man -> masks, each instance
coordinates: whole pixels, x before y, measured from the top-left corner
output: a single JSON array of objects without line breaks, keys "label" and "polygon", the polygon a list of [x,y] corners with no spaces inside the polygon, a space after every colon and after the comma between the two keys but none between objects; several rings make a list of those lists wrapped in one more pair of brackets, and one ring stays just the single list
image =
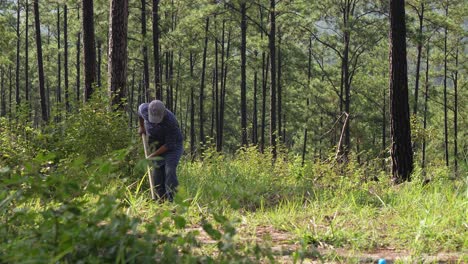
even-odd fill
[{"label": "man", "polygon": [[156,146],[155,151],[148,157],[160,157],[163,159],[158,159],[153,161],[154,168],[152,176],[158,197],[161,201],[168,200],[172,202],[178,183],[176,169],[183,151],[183,141],[182,134],[175,116],[172,112],[166,109],[163,102],[159,100],[154,100],[150,103],[144,103],[140,105],[138,109],[139,119],[139,127],[138,134],[148,134],[150,146]]}]

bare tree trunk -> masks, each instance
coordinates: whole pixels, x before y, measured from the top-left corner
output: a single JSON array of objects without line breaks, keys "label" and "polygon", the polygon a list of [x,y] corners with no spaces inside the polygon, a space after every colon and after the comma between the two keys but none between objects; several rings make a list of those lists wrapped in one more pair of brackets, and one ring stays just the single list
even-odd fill
[{"label": "bare tree trunk", "polygon": [[[221,152],[222,150],[223,145],[224,127],[224,121],[225,105],[226,91],[227,77],[228,69],[228,65],[226,62],[224,66],[223,80],[223,84],[221,88],[220,112],[220,134],[219,138],[220,146],[219,148]],[[229,30],[228,34],[228,38],[226,52],[226,58],[229,58],[230,51],[231,37],[231,33]]]},{"label": "bare tree trunk", "polygon": [[69,93],[69,87],[68,56],[68,9],[67,5],[64,5],[64,70],[65,100],[65,107],[67,112],[70,112]]},{"label": "bare tree trunk", "polygon": [[97,87],[101,87],[102,85],[101,65],[102,63],[102,41],[98,39],[97,42]]},{"label": "bare tree trunk", "polygon": [[[80,64],[81,66],[80,59],[81,39],[81,33],[82,32],[78,31],[76,45],[76,73],[77,71],[76,78],[76,101],[77,103],[80,102],[80,90],[81,82],[80,84],[81,79],[80,72]],[[79,11],[77,12],[78,22],[80,19],[80,12]]]},{"label": "bare tree trunk", "polygon": [[419,26],[418,32],[417,55],[416,73],[415,88],[415,95],[414,93],[415,98],[413,110],[414,115],[417,115],[418,96],[419,88],[420,70],[421,60],[423,41],[423,24],[425,7],[423,2],[421,2],[421,12],[420,14],[418,10]]},{"label": "bare tree trunk", "polygon": [[273,159],[276,159],[277,155],[276,142],[277,131],[276,124],[276,112],[277,110],[276,103],[277,98],[276,97],[276,42],[276,13],[275,0],[270,0],[270,28],[269,39],[270,61],[271,78],[270,95],[270,143],[272,150]]},{"label": "bare tree trunk", "polygon": [[61,95],[61,50],[60,29],[60,5],[57,5],[57,79],[56,100],[56,119],[55,117],[56,122],[60,121],[60,115]]},{"label": "bare tree trunk", "polygon": [[0,116],[3,117],[6,115],[6,104],[5,100],[6,100],[5,94],[4,79],[4,69],[2,66],[0,69],[1,73],[0,76],[1,80],[0,93],[0,98],[1,102],[0,107]]},{"label": "bare tree trunk", "polygon": [[34,4],[35,28],[36,36],[37,55],[38,67],[39,86],[40,98],[40,102],[42,113],[42,120],[47,123],[49,119],[47,109],[45,91],[43,62],[42,52],[41,31],[40,27],[39,6],[38,0],[34,0]]},{"label": "bare tree trunk", "polygon": [[25,23],[25,98],[27,105],[28,119],[30,119],[31,109],[30,93],[29,76],[29,5],[28,0],[26,0],[25,5],[26,12]]},{"label": "bare tree trunk", "polygon": [[[254,85],[253,104],[253,110],[252,117],[253,115],[252,122],[252,144],[257,145],[258,141],[258,114],[257,105],[258,77],[258,73],[256,69],[254,72]],[[255,56],[257,56],[257,52],[255,50]]]},{"label": "bare tree trunk", "polygon": [[392,159],[392,170],[394,182],[399,183],[406,181],[410,181],[410,176],[413,169],[413,154],[411,144],[411,135],[409,115],[408,92],[407,64],[406,51],[406,39],[405,16],[405,11],[404,0],[390,0],[390,23],[391,27],[390,36],[391,45],[390,54],[390,101],[391,123],[392,149],[391,153]]},{"label": "bare tree trunk", "polygon": [[111,99],[111,105],[116,107],[120,110],[124,110],[124,103],[123,99],[125,98],[126,90],[127,66],[127,36],[128,14],[128,0],[110,0],[109,43],[109,60],[108,85],[109,96]]},{"label": "bare tree trunk", "polygon": [[[194,95],[195,97],[194,85],[191,85],[190,96],[190,144],[191,156],[194,157],[196,152],[195,149],[195,102]],[[191,51],[190,56],[190,76],[192,81],[194,79],[194,75],[193,73],[194,69],[195,61],[193,57],[193,53]]]},{"label": "bare tree trunk", "polygon": [[12,67],[10,63],[9,68],[9,109],[8,107],[9,117],[10,121],[11,121],[13,116],[12,115],[12,86],[13,88],[12,83]]},{"label": "bare tree trunk", "polygon": [[[444,135],[445,155],[445,159],[446,165],[448,168],[449,164],[449,154],[448,133],[448,123],[447,90],[447,71],[448,67],[447,66],[448,56],[447,43],[448,31],[447,26],[445,26],[444,33],[444,79],[443,83],[444,87],[443,93],[444,97]],[[448,18],[448,2],[445,10],[446,12],[446,18]]]},{"label": "bare tree trunk", "polygon": [[19,79],[20,73],[20,15],[21,17],[20,11],[21,9],[19,0],[17,0],[17,22],[16,35],[17,39],[16,44],[16,73],[15,71],[16,79],[16,83],[15,81],[16,89],[15,98],[17,110],[18,109],[21,102],[20,93],[20,77]]},{"label": "bare tree trunk", "polygon": [[142,51],[143,55],[143,81],[144,85],[145,101],[150,101],[149,82],[150,82],[149,77],[149,65],[148,56],[147,37],[147,33],[146,22],[147,24],[146,15],[146,2],[145,0],[141,0],[141,32],[143,43]]},{"label": "bare tree trunk", "polygon": [[453,78],[454,96],[454,159],[455,173],[457,176],[458,170],[458,79],[459,55],[459,51],[458,42],[457,45],[455,59],[455,69]]},{"label": "bare tree trunk", "polygon": [[[423,127],[425,131],[427,127],[428,104],[429,94],[429,67],[430,49],[429,44],[428,42],[426,49],[426,62],[425,83],[425,97],[424,106]],[[422,164],[421,166],[423,170],[423,173],[426,163],[426,137],[423,137],[422,148]]]},{"label": "bare tree trunk", "polygon": [[93,93],[94,89],[93,85],[95,84],[96,80],[96,59],[95,40],[94,29],[93,0],[82,0],[82,16],[83,38],[84,60],[84,72],[85,76],[84,81],[85,85],[84,90],[84,102],[88,101],[91,97]]},{"label": "bare tree trunk", "polygon": [[277,118],[278,116],[278,132],[279,142],[284,142],[284,137],[283,139],[281,134],[282,130],[282,101],[282,89],[281,78],[282,70],[281,63],[282,58],[281,47],[282,35],[281,37],[281,32],[278,28],[278,49],[277,47],[278,53],[278,65],[277,87],[278,91],[277,92],[278,100],[277,104],[278,112]]},{"label": "bare tree trunk", "polygon": [[387,120],[387,116],[386,111],[387,107],[386,98],[386,93],[384,89],[383,94],[382,114],[382,155],[382,168],[385,172],[386,170],[386,161],[385,163],[386,157],[386,147],[387,149],[386,142]]},{"label": "bare tree trunk", "polygon": [[269,61],[269,55],[265,55],[265,53],[262,54],[263,60],[262,73],[263,77],[262,84],[262,119],[261,124],[262,129],[261,140],[261,152],[264,153],[265,147],[265,143],[266,117],[266,103],[267,99],[266,97],[267,93],[268,73],[270,59]]},{"label": "bare tree trunk", "polygon": [[217,104],[218,113],[217,116],[216,137],[216,148],[219,153],[222,149],[222,134],[221,130],[222,130],[221,125],[222,123],[221,118],[222,114],[221,114],[223,99],[222,97],[224,84],[224,78],[225,56],[225,20],[223,20],[222,27],[221,48],[221,66],[220,64],[221,72],[220,77],[221,85],[219,95],[217,94]]},{"label": "bare tree trunk", "polygon": [[163,99],[162,96],[161,73],[160,70],[161,61],[159,51],[159,33],[160,35],[159,26],[159,11],[158,13],[159,5],[159,0],[153,0],[153,19],[152,23],[153,27],[153,44],[154,66],[155,85],[156,93],[156,99],[161,100]]},{"label": "bare tree trunk", "polygon": [[[302,166],[304,166],[307,149],[308,128],[308,118],[306,118],[305,126],[304,131],[304,137],[302,153],[302,163],[301,161]],[[308,83],[308,88],[310,88],[311,75],[312,63],[311,65],[312,59],[312,37],[310,37],[309,40],[308,59],[308,80],[307,85]],[[307,105],[306,111],[309,111],[310,101],[310,100],[307,96],[306,103],[306,107]]]},{"label": "bare tree trunk", "polygon": [[241,53],[241,142],[242,146],[248,146],[247,133],[247,113],[246,90],[246,41],[247,27],[246,2],[241,2],[240,8],[241,12],[241,45],[240,49]]},{"label": "bare tree trunk", "polygon": [[202,72],[200,89],[199,110],[199,114],[200,138],[201,142],[202,141],[203,145],[207,142],[205,141],[204,128],[204,97],[205,79],[206,65],[206,61],[208,42],[208,33],[209,23],[209,19],[207,16],[206,20],[205,33],[205,39],[203,55]]}]

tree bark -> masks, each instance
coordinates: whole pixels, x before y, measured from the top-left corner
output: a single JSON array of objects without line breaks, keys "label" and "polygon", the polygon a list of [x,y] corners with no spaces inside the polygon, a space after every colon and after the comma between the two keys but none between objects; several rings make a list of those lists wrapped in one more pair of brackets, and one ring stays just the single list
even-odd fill
[{"label": "tree bark", "polygon": [[0,107],[0,116],[3,117],[6,115],[6,104],[5,100],[6,100],[5,94],[4,77],[4,69],[2,66],[0,69],[1,73],[0,74],[1,81],[0,92],[0,98],[1,102]]},{"label": "tree bark", "polygon": [[[223,79],[223,83],[221,89],[220,110],[220,133],[219,140],[220,144],[219,149],[221,152],[223,147],[224,129],[224,121],[225,105],[226,91],[227,77],[228,69],[228,65],[226,62],[224,66]],[[231,41],[231,33],[229,30],[228,35],[227,45],[226,52],[226,58],[229,58]]]},{"label": "tree bark", "polygon": [[270,0],[270,25],[269,40],[270,62],[271,79],[270,92],[270,142],[273,159],[276,159],[277,156],[276,141],[277,132],[276,123],[277,122],[276,117],[277,108],[276,103],[277,98],[276,97],[276,39],[276,6],[275,8],[276,0]]},{"label": "tree bark", "polygon": [[111,0],[110,3],[109,40],[109,59],[108,66],[109,64],[108,79],[108,89],[111,100],[111,106],[117,107],[118,110],[124,110],[124,101],[126,93],[127,63],[127,36],[128,14],[128,0]]},{"label": "tree bark", "polygon": [[34,0],[34,6],[33,4],[34,9],[35,23],[36,41],[37,51],[38,73],[39,81],[40,103],[42,112],[42,120],[46,123],[48,122],[49,118],[47,110],[45,90],[43,62],[42,52],[41,31],[40,27],[39,6],[38,0]]},{"label": "tree bark", "polygon": [[423,24],[425,7],[423,2],[421,2],[421,7],[420,14],[418,10],[419,26],[418,32],[417,49],[417,57],[416,70],[415,91],[415,95],[414,93],[415,98],[414,102],[413,113],[415,116],[417,115],[418,101],[419,84],[421,59],[423,42]]},{"label": "tree bark", "polygon": [[147,33],[146,22],[147,24],[146,15],[146,0],[141,0],[141,31],[143,47],[142,46],[143,60],[143,82],[144,92],[146,99],[145,101],[149,101],[150,96],[149,87],[149,67],[148,54],[147,37]]},{"label": "tree bark", "polygon": [[[447,96],[447,74],[448,66],[447,68],[448,54],[447,45],[448,31],[447,26],[445,26],[444,31],[444,77],[443,84],[444,88],[443,92],[444,100],[444,137],[445,155],[445,159],[446,165],[448,168],[449,164],[449,153],[448,132],[448,117]],[[446,13],[446,18],[448,18],[448,2],[447,5],[445,9]]]},{"label": "tree bark", "polygon": [[65,92],[64,90],[65,102],[65,107],[67,112],[70,112],[69,93],[69,87],[68,56],[68,9],[67,5],[64,5],[64,82],[65,88],[64,86]]},{"label": "tree bark", "polygon": [[278,56],[278,64],[277,66],[278,70],[277,77],[277,90],[278,88],[277,95],[278,99],[277,106],[278,110],[277,114],[278,120],[278,133],[279,141],[284,143],[284,139],[281,134],[282,130],[283,121],[282,118],[282,86],[281,81],[282,75],[281,77],[282,72],[281,59],[282,61],[281,44],[282,39],[281,32],[278,28],[278,48],[277,46],[278,53],[277,58]]},{"label": "tree bark", "polygon": [[30,118],[30,106],[31,104],[30,99],[30,95],[29,74],[29,5],[28,0],[26,0],[25,5],[26,12],[25,23],[25,99],[27,103],[28,118]]},{"label": "tree bark", "polygon": [[156,99],[161,100],[163,99],[162,95],[161,74],[160,68],[161,63],[159,51],[159,37],[160,39],[159,33],[160,35],[159,26],[159,11],[158,13],[159,5],[159,0],[153,0],[153,12],[152,16],[153,20],[152,22],[153,38],[153,49],[154,69],[155,83],[156,95]]},{"label": "tree bark", "polygon": [[[428,106],[429,92],[429,70],[430,66],[429,62],[430,54],[430,49],[429,44],[428,42],[426,49],[426,61],[425,82],[425,93],[424,97],[425,97],[424,103],[424,107],[423,124],[424,131],[426,131],[427,125]],[[425,167],[426,163],[426,137],[423,137],[422,148],[422,164],[421,166],[424,172]]]},{"label": "tree bark", "polygon": [[101,87],[102,83],[101,71],[102,57],[102,41],[98,39],[97,42],[97,87]]},{"label": "tree bark", "polygon": [[84,60],[84,76],[85,74],[84,83],[85,84],[84,91],[84,102],[88,101],[91,97],[93,93],[94,89],[93,85],[95,84],[96,80],[96,59],[95,42],[94,25],[93,4],[93,0],[82,0],[82,16],[83,38]]},{"label": "tree bark", "polygon": [[[195,102],[194,95],[195,97],[194,85],[191,85],[190,92],[190,151],[192,158],[194,157],[196,152],[195,149],[195,119]],[[193,75],[195,62],[192,51],[190,54],[190,74],[191,80],[194,80],[194,73]]]},{"label": "tree bark", "polygon": [[203,54],[202,71],[200,88],[199,109],[199,113],[200,139],[204,145],[206,141],[205,142],[204,127],[204,97],[205,79],[206,65],[206,61],[208,42],[209,17],[206,18],[204,49]]},{"label": "tree bark", "polygon": [[[305,159],[307,151],[308,128],[308,118],[306,118],[305,123],[304,134],[304,138],[302,152],[302,161],[301,163],[303,167],[305,163]],[[308,78],[307,80],[308,88],[310,88],[311,75],[312,63],[312,37],[309,38],[308,59]],[[306,111],[309,111],[310,101],[310,100],[307,96],[306,103],[306,107],[307,105]],[[307,95],[308,91],[306,91]]]},{"label": "tree bark", "polygon": [[[19,109],[19,106],[21,102],[20,93],[20,42],[20,19],[21,13],[20,11],[21,9],[19,0],[17,0],[17,22],[16,35],[17,39],[16,44],[16,73],[15,71],[16,80],[15,84],[16,86],[15,99],[17,109]],[[39,0],[34,0],[37,1]]]},{"label": "tree bark", "polygon": [[60,114],[61,94],[61,47],[60,32],[60,5],[58,5],[57,8],[57,79],[56,100],[56,121],[60,121]]},{"label": "tree bark", "polygon": [[392,159],[392,171],[394,182],[397,184],[406,181],[410,181],[410,176],[413,169],[413,155],[411,143],[411,136],[409,114],[408,91],[407,63],[406,52],[406,39],[405,16],[405,11],[404,0],[390,0],[390,23],[391,27],[390,36],[390,100],[391,124],[392,149],[391,153]]},{"label": "tree bark", "polygon": [[247,27],[246,2],[242,1],[240,5],[241,17],[241,45],[240,49],[241,55],[241,142],[242,146],[248,146],[247,131],[247,113],[246,90],[246,41]]},{"label": "tree bark", "polygon": [[[77,71],[76,78],[76,102],[79,103],[80,101],[80,88],[81,84],[80,67],[81,66],[80,59],[81,39],[81,33],[79,30],[77,34],[76,49],[76,73]],[[80,13],[78,10],[77,14],[78,22],[80,19]]]},{"label": "tree bark", "polygon": [[458,77],[459,51],[458,42],[457,45],[455,57],[455,68],[453,81],[454,93],[454,165],[455,173],[457,176],[458,172]]}]

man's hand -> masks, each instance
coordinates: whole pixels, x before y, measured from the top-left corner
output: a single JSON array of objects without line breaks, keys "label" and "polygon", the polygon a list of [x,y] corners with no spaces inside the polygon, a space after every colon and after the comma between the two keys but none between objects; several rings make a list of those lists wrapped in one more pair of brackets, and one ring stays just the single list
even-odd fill
[{"label": "man's hand", "polygon": [[138,129],[138,133],[140,136],[144,134],[146,134],[145,128],[140,126]]}]

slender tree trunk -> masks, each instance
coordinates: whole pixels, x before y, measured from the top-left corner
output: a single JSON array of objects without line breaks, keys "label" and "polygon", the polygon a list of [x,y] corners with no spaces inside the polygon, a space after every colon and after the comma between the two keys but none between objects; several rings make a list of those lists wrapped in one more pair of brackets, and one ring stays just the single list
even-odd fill
[{"label": "slender tree trunk", "polygon": [[131,86],[131,90],[128,97],[129,104],[128,108],[129,116],[129,126],[130,130],[132,128],[133,120],[133,110],[134,112],[133,103],[134,94],[135,78],[135,69],[132,70]]},{"label": "slender tree trunk", "polygon": [[207,142],[205,141],[204,128],[204,97],[205,79],[206,65],[206,61],[208,42],[209,17],[206,18],[205,35],[205,39],[203,55],[202,72],[201,79],[199,105],[199,111],[200,141],[201,139],[203,145]]},{"label": "slender tree trunk", "polygon": [[[429,94],[429,67],[430,49],[429,44],[428,42],[426,49],[426,61],[425,82],[425,93],[424,108],[423,125],[424,131],[426,130],[427,126],[428,104]],[[424,169],[426,164],[426,137],[423,137],[422,148],[422,164],[421,166],[424,173]]]},{"label": "slender tree trunk", "polygon": [[143,83],[146,100],[144,101],[150,101],[149,82],[150,82],[149,77],[149,67],[148,54],[147,37],[147,33],[146,22],[147,24],[146,15],[146,0],[141,0],[141,32],[143,44],[142,50],[143,56]]},{"label": "slender tree trunk", "polygon": [[418,99],[419,86],[420,72],[421,59],[423,42],[423,24],[425,7],[423,2],[421,2],[421,13],[418,13],[419,22],[417,50],[417,57],[416,70],[415,91],[415,95],[414,93],[415,98],[414,102],[413,113],[416,117],[417,113]]},{"label": "slender tree trunk", "polygon": [[[195,149],[195,100],[194,95],[195,97],[194,85],[191,85],[190,96],[190,147],[192,159],[194,157],[196,152]],[[193,57],[193,53],[191,51],[190,56],[190,74],[191,80],[194,80],[194,73],[193,75],[195,62]]]},{"label": "slender tree trunk", "polygon": [[35,29],[36,35],[37,57],[38,67],[39,87],[40,97],[40,102],[42,113],[42,120],[47,123],[49,119],[46,103],[44,76],[43,62],[42,51],[41,32],[40,28],[39,5],[38,0],[35,0],[34,3]]},{"label": "slender tree trunk", "polygon": [[21,9],[19,0],[17,0],[17,20],[16,35],[17,39],[16,42],[16,73],[15,71],[16,79],[16,83],[15,81],[16,89],[15,98],[17,110],[18,109],[21,102],[20,93],[20,18],[21,14],[20,13]]},{"label": "slender tree trunk", "polygon": [[459,51],[458,42],[457,45],[455,59],[455,68],[453,81],[454,93],[454,159],[455,173],[457,176],[458,170],[458,77]]},{"label": "slender tree trunk", "polygon": [[[304,131],[304,137],[302,153],[302,163],[301,161],[302,166],[304,166],[307,149],[308,128],[308,118],[306,118],[305,126]],[[310,37],[309,40],[308,59],[308,83],[307,81],[308,86],[307,86],[310,90],[311,73],[312,63],[311,65],[312,59],[312,37]],[[309,111],[310,101],[310,100],[307,96],[306,103],[306,111]],[[307,95],[308,91],[306,91]]]},{"label": "slender tree trunk", "polygon": [[64,5],[64,82],[65,88],[64,86],[65,92],[65,107],[67,112],[70,112],[69,93],[69,87],[68,56],[68,9],[67,5]]},{"label": "slender tree trunk", "polygon": [[159,37],[160,39],[159,33],[160,35],[159,26],[159,15],[158,11],[159,7],[159,0],[153,0],[153,19],[152,23],[153,29],[153,44],[154,66],[155,85],[156,93],[156,99],[161,100],[163,99],[162,95],[161,74],[160,68],[161,63],[159,51]]},{"label": "slender tree trunk", "polygon": [[386,161],[385,163],[386,157],[386,151],[387,145],[386,141],[387,121],[387,116],[386,111],[387,107],[386,98],[386,92],[384,89],[383,94],[382,114],[382,151],[382,168],[385,172],[386,170]]},{"label": "slender tree trunk", "polygon": [[27,107],[28,117],[30,119],[31,104],[30,97],[29,73],[29,5],[28,0],[26,0],[25,5],[26,12],[25,23],[25,99],[27,103]]},{"label": "slender tree trunk", "polygon": [[[79,30],[77,34],[76,49],[76,73],[77,71],[76,78],[76,101],[77,103],[80,102],[80,88],[81,84],[80,65],[81,65],[80,60],[81,40],[81,33]],[[80,12],[79,11],[77,12],[78,22],[80,19]]]},{"label": "slender tree trunk", "polygon": [[102,86],[101,63],[102,65],[102,42],[101,40],[97,40],[97,87],[101,87]]},{"label": "slender tree trunk", "polygon": [[91,97],[93,93],[94,89],[93,85],[95,84],[96,80],[96,59],[95,40],[94,29],[93,0],[82,0],[82,16],[83,38],[84,60],[84,74],[85,76],[84,81],[85,85],[84,89],[84,102],[88,101]]},{"label": "slender tree trunk", "polygon": [[410,176],[413,169],[413,154],[411,144],[411,135],[409,115],[408,92],[407,64],[406,51],[406,39],[405,16],[405,11],[404,0],[390,0],[390,23],[391,27],[390,36],[391,45],[390,54],[390,101],[391,123],[392,149],[391,153],[392,159],[392,171],[395,184],[410,180]]},{"label": "slender tree trunk", "polygon": [[219,153],[222,149],[222,134],[221,129],[222,131],[221,125],[222,123],[221,118],[222,102],[222,98],[224,83],[224,78],[225,56],[225,20],[223,20],[222,27],[221,48],[221,67],[220,65],[221,71],[220,77],[221,85],[219,95],[217,93],[216,97],[220,99],[216,101],[218,102],[219,101],[219,105],[217,105],[218,112],[217,118],[216,135],[216,144],[217,150]]},{"label": "slender tree trunk", "polygon": [[[447,90],[447,71],[448,67],[447,66],[448,56],[447,43],[448,31],[447,26],[445,26],[444,33],[444,79],[443,83],[444,87],[443,93],[444,97],[444,135],[445,155],[445,159],[446,165],[448,168],[449,164],[449,153],[448,132],[448,123]],[[446,12],[446,18],[448,18],[448,2],[445,10]]]},{"label": "slender tree trunk", "polygon": [[254,85],[253,104],[253,110],[252,117],[253,115],[252,122],[252,144],[257,145],[258,141],[258,114],[257,105],[258,77],[258,73],[256,69],[254,72]]},{"label": "slender tree trunk", "polygon": [[[219,138],[220,146],[219,148],[221,152],[222,150],[223,145],[224,129],[224,118],[225,108],[226,88],[227,81],[228,65],[226,61],[224,68],[223,79],[223,84],[221,88],[220,117],[220,140]],[[231,33],[229,30],[228,34],[228,38],[226,52],[226,58],[229,58],[230,51],[231,37]]]},{"label": "slender tree trunk", "polygon": [[124,103],[123,99],[125,98],[126,90],[127,68],[127,36],[128,14],[128,0],[110,0],[109,41],[109,60],[108,85],[109,96],[111,99],[111,105],[116,107],[120,110],[124,110]]},{"label": "slender tree trunk", "polygon": [[278,28],[278,49],[277,47],[278,53],[278,65],[277,87],[278,91],[277,92],[278,100],[277,104],[278,112],[277,116],[278,118],[278,132],[279,142],[284,142],[284,137],[283,139],[281,135],[282,129],[282,99],[282,88],[281,79],[282,69],[281,62],[282,58],[281,47],[282,35],[281,37],[281,32]]},{"label": "slender tree trunk", "polygon": [[216,66],[213,70],[212,75],[212,94],[211,92],[212,97],[211,117],[210,135],[210,139],[214,137],[214,133],[215,115],[215,111],[216,113],[215,107],[216,109],[215,103],[215,99],[216,79]]},{"label": "slender tree trunk", "polygon": [[265,55],[265,53],[262,54],[263,58],[263,69],[262,76],[263,74],[262,87],[262,116],[261,125],[262,129],[261,140],[261,151],[263,154],[265,149],[266,121],[266,111],[267,91],[268,75],[269,63],[270,65],[269,55]]},{"label": "slender tree trunk", "polygon": [[241,142],[242,146],[248,146],[247,133],[247,111],[246,88],[246,41],[247,27],[246,2],[241,2],[240,8],[241,12],[241,48],[240,46],[241,54]]},{"label": "slender tree trunk", "polygon": [[13,90],[12,81],[12,67],[10,63],[9,68],[9,106],[8,110],[9,112],[9,118],[11,122],[13,116],[12,115],[12,88]]},{"label": "slender tree trunk", "polygon": [[272,150],[273,159],[276,159],[277,155],[276,142],[277,131],[276,124],[276,114],[277,110],[276,103],[277,98],[276,97],[276,39],[276,6],[275,8],[276,0],[270,0],[270,27],[269,40],[270,62],[271,77],[270,96],[270,143]]},{"label": "slender tree trunk", "polygon": [[1,79],[0,94],[1,103],[0,108],[0,116],[3,117],[6,115],[6,104],[5,99],[6,101],[5,93],[4,78],[5,80],[4,73],[5,75],[4,69],[2,66],[0,69],[1,72],[0,77]]},{"label": "slender tree trunk", "polygon": [[61,47],[60,32],[60,5],[57,5],[57,79],[56,100],[56,119],[55,117],[56,122],[60,121],[60,115],[61,95]]},{"label": "slender tree trunk", "polygon": [[[350,115],[350,89],[351,89],[350,85],[349,62],[349,52],[350,36],[350,32],[347,27],[344,31],[344,41],[343,64],[343,71],[345,100],[344,103],[344,112]],[[342,147],[342,157],[343,161],[347,161],[348,159],[349,150],[351,149],[350,142],[351,144],[350,135],[350,118],[349,116],[347,122],[343,125],[345,126],[344,131],[344,143]],[[344,23],[348,28],[350,13],[350,7],[348,3],[347,5],[344,18]]]}]

